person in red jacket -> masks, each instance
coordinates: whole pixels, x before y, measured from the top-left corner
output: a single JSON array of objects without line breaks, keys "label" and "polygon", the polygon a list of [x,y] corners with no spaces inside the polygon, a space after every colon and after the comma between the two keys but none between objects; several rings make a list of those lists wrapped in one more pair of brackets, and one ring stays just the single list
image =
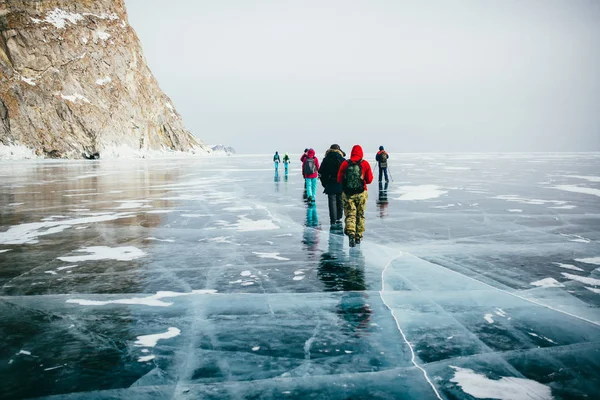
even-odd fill
[{"label": "person in red jacket", "polygon": [[310,204],[315,202],[317,183],[319,164],[318,160],[315,156],[315,152],[312,148],[308,150],[307,155],[303,162],[302,168],[303,176],[305,177],[307,197],[307,200]]},{"label": "person in red jacket", "polygon": [[342,184],[342,200],[344,205],[345,223],[344,233],[349,236],[349,244],[351,248],[360,243],[365,229],[365,213],[368,196],[367,189],[367,185],[373,181],[373,174],[370,164],[365,160],[363,160],[363,148],[359,145],[355,145],[352,149],[350,159],[343,162],[340,166],[338,173],[338,182]]}]

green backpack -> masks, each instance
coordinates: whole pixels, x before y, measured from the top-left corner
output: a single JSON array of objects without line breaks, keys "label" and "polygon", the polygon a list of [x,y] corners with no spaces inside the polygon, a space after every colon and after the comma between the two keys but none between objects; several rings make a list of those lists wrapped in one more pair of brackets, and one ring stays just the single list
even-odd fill
[{"label": "green backpack", "polygon": [[342,182],[342,188],[345,194],[350,195],[356,194],[364,192],[364,182],[362,169],[361,162],[362,164],[362,159],[357,162],[354,162],[348,159],[348,166],[345,172]]}]

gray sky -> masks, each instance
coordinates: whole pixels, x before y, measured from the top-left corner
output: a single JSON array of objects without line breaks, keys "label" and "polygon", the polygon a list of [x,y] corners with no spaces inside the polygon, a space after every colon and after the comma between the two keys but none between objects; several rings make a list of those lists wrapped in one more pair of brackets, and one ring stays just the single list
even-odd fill
[{"label": "gray sky", "polygon": [[126,0],[130,22],[140,37],[148,63],[164,91],[170,96],[189,130],[208,144],[226,143],[242,153],[299,152],[310,146],[321,152],[334,142],[348,150],[355,142],[372,151],[382,144],[392,152],[492,151],[600,151],[600,1],[594,0],[413,0],[302,0],[237,0]]}]

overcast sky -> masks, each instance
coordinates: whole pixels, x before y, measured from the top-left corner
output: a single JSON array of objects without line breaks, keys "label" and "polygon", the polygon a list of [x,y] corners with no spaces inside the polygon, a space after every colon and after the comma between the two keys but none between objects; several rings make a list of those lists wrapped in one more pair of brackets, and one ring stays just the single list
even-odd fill
[{"label": "overcast sky", "polygon": [[372,151],[382,144],[392,152],[517,151],[600,151],[600,0],[436,0],[307,0],[297,1],[275,0],[126,0],[130,23],[142,41],[145,56],[162,89],[170,96],[189,130],[208,144],[225,143],[244,153],[299,152],[310,146],[321,152],[334,142],[346,149],[357,143]]}]

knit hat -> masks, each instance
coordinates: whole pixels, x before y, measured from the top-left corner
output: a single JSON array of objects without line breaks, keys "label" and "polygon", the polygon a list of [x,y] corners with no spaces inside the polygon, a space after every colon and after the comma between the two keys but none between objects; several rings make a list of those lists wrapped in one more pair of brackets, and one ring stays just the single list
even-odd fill
[{"label": "knit hat", "polygon": [[337,144],[332,144],[330,147],[330,149],[337,150],[341,150],[340,146]]},{"label": "knit hat", "polygon": [[380,150],[384,150],[384,146],[379,146],[379,150],[382,151]]}]

